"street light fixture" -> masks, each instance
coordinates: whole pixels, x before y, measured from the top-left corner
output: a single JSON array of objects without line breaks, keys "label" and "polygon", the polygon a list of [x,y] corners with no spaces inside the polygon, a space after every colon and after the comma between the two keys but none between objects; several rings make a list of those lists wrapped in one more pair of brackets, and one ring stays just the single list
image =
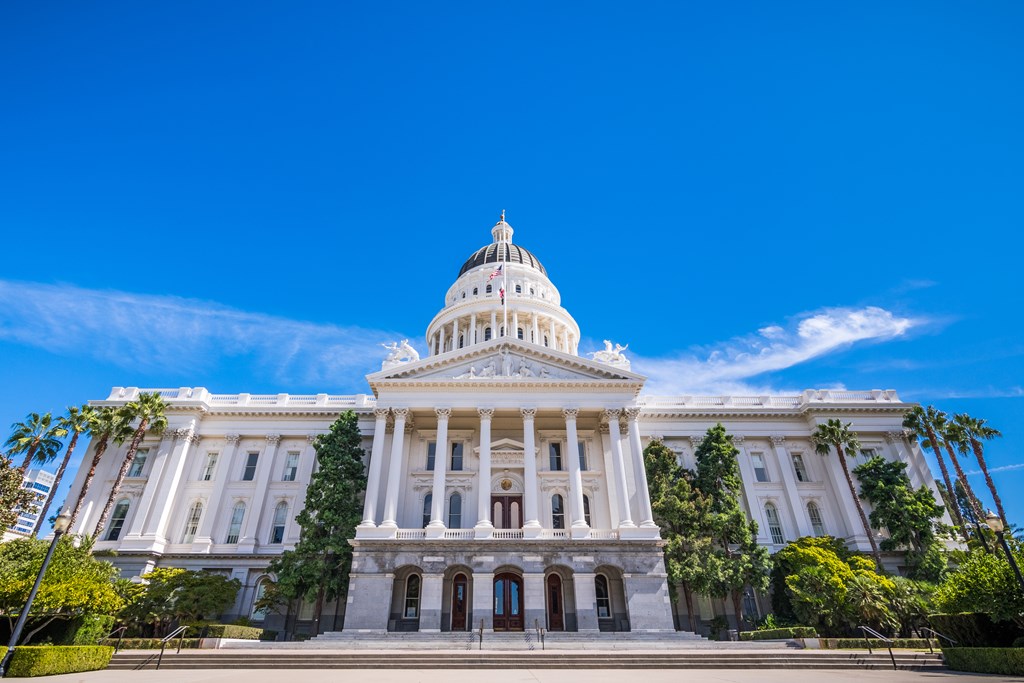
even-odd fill
[{"label": "street light fixture", "polygon": [[15,648],[28,617],[32,605],[61,536],[68,531],[71,520],[71,514],[65,509],[55,520],[53,531],[53,538],[25,605],[22,609],[11,636],[7,650],[3,658],[0,662],[0,677],[4,676],[14,652]]},{"label": "street light fixture", "polygon": [[990,529],[995,533],[999,541],[1014,572],[1023,592],[1024,592],[1024,579],[1013,555],[1005,539],[1003,522],[997,514],[989,510],[986,516],[985,520]]}]

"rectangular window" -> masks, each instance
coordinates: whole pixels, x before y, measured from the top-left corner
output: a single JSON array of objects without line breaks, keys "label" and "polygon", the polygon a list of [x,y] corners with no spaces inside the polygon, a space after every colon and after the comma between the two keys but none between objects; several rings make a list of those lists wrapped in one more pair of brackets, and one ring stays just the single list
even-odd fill
[{"label": "rectangular window", "polygon": [[756,482],[768,482],[769,480],[768,473],[765,464],[763,453],[751,453],[751,461],[753,466]]},{"label": "rectangular window", "polygon": [[549,466],[551,471],[560,471],[563,469],[561,452],[561,444],[557,442],[549,444]]},{"label": "rectangular window", "polygon": [[436,452],[436,442],[428,442],[427,449],[427,456],[426,471],[433,471],[435,466]]},{"label": "rectangular window", "polygon": [[218,453],[208,453],[205,465],[201,477],[201,481],[212,481],[214,477],[218,457]]},{"label": "rectangular window", "polygon": [[873,448],[863,448],[860,452],[866,459],[870,459],[876,457],[876,450]]},{"label": "rectangular window", "polygon": [[136,454],[129,471],[126,476],[129,477],[141,477],[148,457],[148,449],[139,449]]},{"label": "rectangular window", "polygon": [[250,481],[254,480],[259,454],[258,452],[248,452],[246,461],[242,477],[242,481]]},{"label": "rectangular window", "polygon": [[807,474],[805,465],[803,459],[802,454],[798,453],[794,453],[792,456],[792,461],[797,481],[800,482],[809,482],[810,480]]},{"label": "rectangular window", "polygon": [[587,471],[587,464],[585,443],[581,441],[578,444],[579,463],[581,471]]},{"label": "rectangular window", "polygon": [[464,446],[462,442],[457,442],[451,444],[451,471],[463,471],[463,454]]},{"label": "rectangular window", "polygon": [[297,471],[300,454],[296,451],[290,451],[287,455],[282,477],[282,481],[295,481],[297,476]]}]

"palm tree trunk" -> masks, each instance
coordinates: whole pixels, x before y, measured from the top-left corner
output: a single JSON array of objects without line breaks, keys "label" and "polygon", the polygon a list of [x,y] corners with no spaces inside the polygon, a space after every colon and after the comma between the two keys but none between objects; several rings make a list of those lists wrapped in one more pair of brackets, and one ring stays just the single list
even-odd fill
[{"label": "palm tree trunk", "polygon": [[125,478],[144,436],[148,421],[144,419],[136,430],[127,453],[122,463],[112,487],[106,503],[101,513],[94,531],[93,536],[98,538],[103,529],[109,516],[124,479]]},{"label": "palm tree trunk", "polygon": [[947,502],[953,521],[958,525],[961,535],[966,543],[969,539],[969,535],[964,521],[960,512],[959,507],[956,503],[956,493],[951,481],[948,470],[940,449],[936,434],[929,424],[925,429],[929,440],[932,445],[934,453],[938,462],[949,499]]},{"label": "palm tree trunk", "polygon": [[28,469],[38,447],[39,440],[37,437],[30,446],[26,453],[26,456],[20,468],[23,475]]},{"label": "palm tree trunk", "polygon": [[977,498],[971,487],[955,453],[953,446],[948,441],[944,444],[957,473],[957,477],[968,498],[968,502],[975,517],[975,519],[980,521],[984,519],[984,512],[978,507]]},{"label": "palm tree trunk", "polygon": [[867,516],[862,505],[847,464],[845,455],[840,444],[837,443],[833,445],[836,447],[841,465],[857,510],[859,514],[864,530],[868,538],[879,573],[884,571],[877,543],[872,532]]},{"label": "palm tree trunk", "polygon": [[91,465],[73,510],[69,526],[69,530],[73,528],[81,509],[90,486],[95,475],[96,469],[109,443],[109,438],[102,438],[96,445]]},{"label": "palm tree trunk", "polygon": [[55,479],[45,500],[45,502],[38,516],[32,535],[36,538],[42,525],[46,518],[46,516],[70,459],[75,449],[80,432],[74,432],[71,440],[66,450],[65,455],[55,475]]},{"label": "palm tree trunk", "polygon": [[986,481],[988,487],[991,493],[999,515],[1005,529],[1009,529],[1009,525],[999,496],[994,483],[988,471],[986,462],[983,453],[983,448],[981,444],[977,439],[971,438],[970,441],[974,454]]}]

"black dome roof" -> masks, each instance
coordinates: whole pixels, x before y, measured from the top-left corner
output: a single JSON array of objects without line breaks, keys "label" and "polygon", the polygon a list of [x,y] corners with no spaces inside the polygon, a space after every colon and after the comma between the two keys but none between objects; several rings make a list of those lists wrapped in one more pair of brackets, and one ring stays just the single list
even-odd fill
[{"label": "black dome roof", "polygon": [[546,271],[537,258],[529,251],[515,244],[506,242],[504,243],[492,243],[478,250],[466,260],[459,272],[460,277],[470,270],[484,264],[505,262],[510,263],[517,263],[533,267],[546,276]]}]

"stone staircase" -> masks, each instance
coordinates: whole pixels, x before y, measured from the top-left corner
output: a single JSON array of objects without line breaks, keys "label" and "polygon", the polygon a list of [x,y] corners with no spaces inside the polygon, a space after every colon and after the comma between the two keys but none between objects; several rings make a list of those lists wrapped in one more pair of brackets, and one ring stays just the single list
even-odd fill
[{"label": "stone staircase", "polygon": [[[362,633],[346,631],[326,632],[304,643],[305,648],[355,650],[366,649],[463,650],[512,650],[523,651],[576,650],[676,649],[682,647],[699,647],[713,644],[706,639],[689,632],[659,632],[655,633],[635,632],[604,633],[546,632],[542,638],[536,628],[519,632],[484,632],[482,646],[479,633],[457,632],[434,633],[412,632]],[[786,647],[784,643],[764,643],[763,646],[771,649]],[[235,641],[229,647],[247,647],[252,645]],[[292,643],[274,643],[274,647],[295,647]]]}]

